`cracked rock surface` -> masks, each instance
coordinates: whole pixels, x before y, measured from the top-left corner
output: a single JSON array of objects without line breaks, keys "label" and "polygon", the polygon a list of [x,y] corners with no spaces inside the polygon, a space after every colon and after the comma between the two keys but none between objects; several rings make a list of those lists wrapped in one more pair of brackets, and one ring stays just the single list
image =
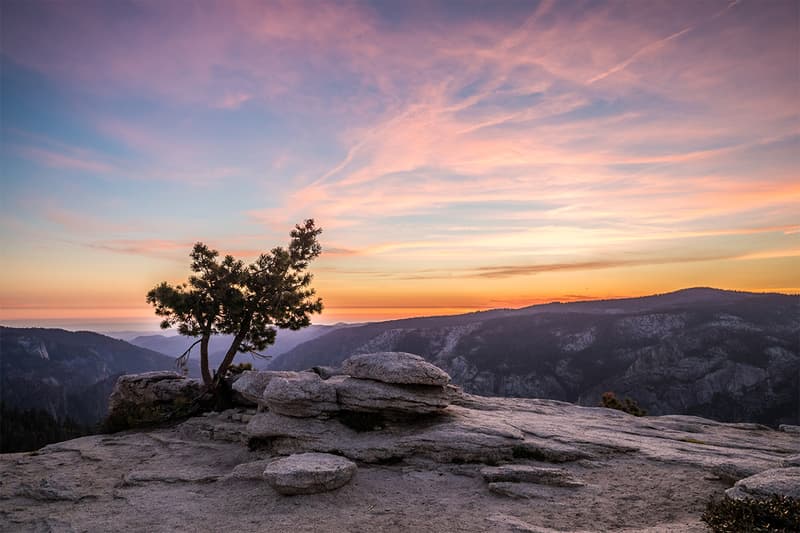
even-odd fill
[{"label": "cracked rock surface", "polygon": [[[789,466],[800,453],[800,441],[795,434],[754,425],[726,424],[691,416],[637,417],[606,409],[581,407],[557,401],[464,396],[436,414],[354,428],[337,419],[299,418],[241,409],[192,418],[171,427],[90,436],[51,445],[36,452],[0,455],[0,531],[136,531],[159,532],[192,530],[281,531],[488,531],[683,531],[706,531],[700,516],[710,496],[719,497],[737,481],[748,476],[767,478],[779,484],[795,479],[797,467]],[[263,478],[263,472],[272,462],[294,453],[332,453],[358,464],[358,472],[350,482],[334,491],[288,498],[277,493]],[[738,486],[756,487],[751,478]],[[555,486],[570,481],[574,486]]]}]

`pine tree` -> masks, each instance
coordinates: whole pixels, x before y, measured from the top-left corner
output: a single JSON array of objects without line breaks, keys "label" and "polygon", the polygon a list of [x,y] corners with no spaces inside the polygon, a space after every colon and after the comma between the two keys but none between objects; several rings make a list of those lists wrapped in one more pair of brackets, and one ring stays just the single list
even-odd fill
[{"label": "pine tree", "polygon": [[[320,255],[321,247],[317,239],[322,230],[316,227],[312,218],[292,229],[288,248],[276,247],[249,265],[227,254],[220,262],[219,252],[198,241],[190,254],[192,274],[186,283],[175,286],[162,282],[147,293],[147,302],[153,305],[158,316],[163,317],[161,328],[177,327],[179,334],[199,338],[181,357],[183,364],[194,346],[199,344],[202,379],[212,390],[217,389],[238,352],[258,354],[275,342],[276,328],[300,329],[311,324],[310,314],[322,312],[322,300],[315,297],[315,290],[311,288],[312,274],[307,271],[311,261]],[[217,334],[233,335],[233,340],[214,375],[210,372],[208,350],[210,337]]]}]

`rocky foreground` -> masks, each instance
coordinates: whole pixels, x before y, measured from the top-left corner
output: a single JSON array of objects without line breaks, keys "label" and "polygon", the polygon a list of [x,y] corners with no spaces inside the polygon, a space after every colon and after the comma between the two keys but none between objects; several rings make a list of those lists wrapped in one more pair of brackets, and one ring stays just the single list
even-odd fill
[{"label": "rocky foreground", "polygon": [[[623,412],[546,400],[488,398],[466,395],[448,384],[448,374],[410,354],[386,353],[352,357],[339,370],[319,369],[314,372],[246,372],[234,385],[240,406],[220,413],[207,413],[170,426],[86,437],[48,446],[36,452],[0,455],[0,530],[7,531],[363,531],[706,531],[699,517],[710,497],[760,497],[778,493],[800,498],[800,434],[794,425],[780,431],[754,424],[726,424],[691,416],[634,417]],[[174,374],[156,373],[121,380],[112,401],[112,414],[138,400],[138,411],[145,414],[148,401],[158,408],[149,412],[162,415],[170,401],[185,410],[179,391],[195,391],[197,385]]]}]

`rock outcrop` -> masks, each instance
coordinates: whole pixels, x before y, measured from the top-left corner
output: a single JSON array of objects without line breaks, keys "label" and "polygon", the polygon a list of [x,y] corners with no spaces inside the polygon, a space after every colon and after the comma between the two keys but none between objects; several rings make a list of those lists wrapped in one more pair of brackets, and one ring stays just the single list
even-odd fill
[{"label": "rock outcrop", "polygon": [[[450,376],[414,354],[395,352],[359,355],[344,362],[342,369],[361,376],[333,375],[324,381],[316,372],[284,373],[280,376],[248,376],[248,384],[268,382],[259,402],[263,410],[249,421],[246,438],[252,447],[270,448],[274,453],[287,454],[298,451],[315,452],[334,452],[358,460],[374,462],[385,461],[416,454],[437,456],[460,460],[473,460],[489,453],[511,457],[513,445],[493,446],[489,441],[507,436],[506,429],[493,436],[490,430],[479,436],[470,434],[457,424],[449,425],[444,421],[429,432],[409,423],[416,418],[441,415],[458,393],[448,385]],[[452,445],[434,449],[424,443],[429,439],[438,439],[436,432],[452,434]],[[369,431],[383,427],[391,420],[395,424],[384,434]]]},{"label": "rock outcrop", "polygon": [[445,386],[450,382],[450,376],[442,370],[426,361],[420,356],[404,352],[379,352],[375,353],[351,356],[342,365],[343,373],[353,377],[378,381],[394,384]]},{"label": "rock outcrop", "polygon": [[[327,380],[298,373],[270,378],[259,398],[261,412],[244,407],[192,418],[171,427],[87,437],[48,446],[35,453],[0,455],[0,514],[10,530],[136,530],[339,531],[416,531],[420,530],[497,531],[706,531],[700,520],[706,502],[732,486],[731,496],[781,494],[796,497],[800,443],[796,435],[755,424],[727,424],[692,416],[636,417],[610,409],[582,407],[553,400],[487,398],[456,393],[446,385],[385,383],[377,380],[334,375]],[[358,391],[346,382],[365,387],[397,387],[409,393],[421,387],[436,387],[448,398],[426,415],[382,416],[382,409],[354,412],[340,391]],[[146,390],[169,390],[181,381],[172,376],[124,379]],[[386,410],[408,408],[408,399],[391,399],[381,391]],[[339,488],[331,493],[282,498],[271,487],[283,494],[307,494]]]},{"label": "rock outcrop", "polygon": [[304,372],[293,376],[275,377],[269,381],[262,395],[262,402],[270,411],[278,414],[296,417],[311,417],[329,414],[340,410],[337,401],[337,389],[331,382],[322,380],[316,373]]},{"label": "rock outcrop", "polygon": [[263,475],[268,484],[281,494],[288,495],[312,494],[334,490],[341,487],[350,481],[357,469],[356,464],[344,458],[330,454],[316,453],[303,453],[276,460],[266,466]]},{"label": "rock outcrop", "polygon": [[187,417],[200,412],[203,406],[201,402],[202,386],[200,382],[171,371],[157,371],[119,377],[109,399],[109,410],[107,422],[108,429],[117,430],[150,426]]},{"label": "rock outcrop", "polygon": [[257,405],[262,401],[264,392],[267,386],[271,380],[277,377],[294,377],[298,375],[298,372],[288,371],[244,371],[237,377],[232,386],[233,393],[240,396],[244,404],[253,406]]},{"label": "rock outcrop", "polygon": [[347,377],[336,382],[337,398],[342,410],[373,413],[419,415],[429,414],[439,412],[450,404],[450,394],[444,386],[421,385],[415,384],[403,385],[387,383],[366,379]]},{"label": "rock outcrop", "polygon": [[436,413],[448,406],[456,393],[454,388],[448,385],[450,378],[445,372],[416,355],[402,352],[384,352],[354,356],[344,361],[341,373],[334,369],[317,367],[309,371],[298,372],[284,371],[246,371],[233,384],[233,390],[252,405],[256,404],[276,414],[297,417],[329,416],[341,410],[350,413],[379,413],[383,416],[409,415],[413,416]]}]

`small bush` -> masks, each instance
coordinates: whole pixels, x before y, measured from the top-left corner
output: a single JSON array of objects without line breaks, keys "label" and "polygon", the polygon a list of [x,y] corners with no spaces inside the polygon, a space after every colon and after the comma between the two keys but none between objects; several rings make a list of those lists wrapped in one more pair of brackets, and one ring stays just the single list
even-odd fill
[{"label": "small bush", "polygon": [[636,401],[626,397],[623,401],[620,401],[613,392],[605,392],[601,398],[601,406],[622,411],[637,416],[645,416],[648,412],[641,408]]},{"label": "small bush", "polygon": [[734,500],[726,497],[718,501],[711,500],[701,518],[714,533],[764,532],[795,532],[800,531],[800,500],[780,495],[775,495],[768,499],[759,499],[747,498],[740,500]]}]

